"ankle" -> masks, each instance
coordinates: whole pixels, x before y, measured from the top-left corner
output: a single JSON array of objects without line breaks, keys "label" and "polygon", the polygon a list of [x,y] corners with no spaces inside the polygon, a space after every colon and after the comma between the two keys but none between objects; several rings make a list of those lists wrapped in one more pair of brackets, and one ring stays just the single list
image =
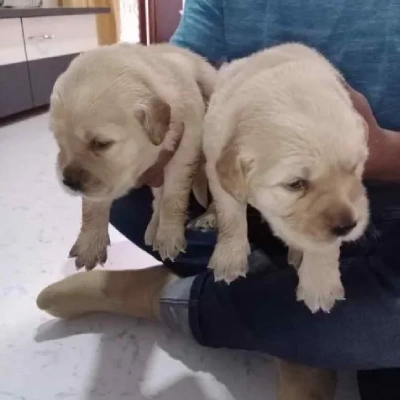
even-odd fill
[{"label": "ankle", "polygon": [[119,272],[113,271],[108,274],[104,291],[104,296],[113,302],[112,307],[120,312],[137,318],[141,318],[151,320],[160,320],[160,309],[159,302],[160,296],[166,286],[170,282],[178,278],[162,265],[141,270],[132,271],[132,270]]},{"label": "ankle", "polygon": [[152,315],[154,320],[160,321],[161,317],[160,316],[160,299],[162,294],[167,286],[173,282],[179,279],[180,278],[169,271],[168,272],[165,278],[166,279],[161,280],[159,284],[160,285],[155,285],[155,289],[151,296],[151,305]]}]

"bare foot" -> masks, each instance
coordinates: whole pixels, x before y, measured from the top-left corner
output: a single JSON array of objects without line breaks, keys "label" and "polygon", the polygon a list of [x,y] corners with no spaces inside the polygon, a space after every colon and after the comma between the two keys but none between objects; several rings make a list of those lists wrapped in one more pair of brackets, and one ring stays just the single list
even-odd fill
[{"label": "bare foot", "polygon": [[159,309],[158,301],[160,292],[167,283],[178,278],[162,265],[152,268],[134,271],[130,270],[119,271],[99,270],[75,274],[49,286],[40,293],[37,299],[37,306],[51,315],[64,319],[71,318],[94,312],[109,312],[130,315],[137,318],[158,319]]}]

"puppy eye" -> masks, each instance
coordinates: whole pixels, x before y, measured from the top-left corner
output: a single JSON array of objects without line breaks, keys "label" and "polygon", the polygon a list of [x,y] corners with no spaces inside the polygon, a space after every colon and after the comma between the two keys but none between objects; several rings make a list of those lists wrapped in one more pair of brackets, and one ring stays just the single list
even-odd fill
[{"label": "puppy eye", "polygon": [[284,185],[287,190],[294,191],[301,191],[306,189],[308,185],[307,181],[303,179],[299,179]]},{"label": "puppy eye", "polygon": [[90,142],[90,146],[91,150],[98,151],[103,151],[109,149],[114,143],[114,141],[108,140],[109,141],[105,140],[94,139]]}]

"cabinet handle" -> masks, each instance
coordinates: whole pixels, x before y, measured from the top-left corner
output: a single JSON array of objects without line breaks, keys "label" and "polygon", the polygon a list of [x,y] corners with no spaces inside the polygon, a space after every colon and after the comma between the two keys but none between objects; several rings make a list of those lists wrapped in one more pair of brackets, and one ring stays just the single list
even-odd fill
[{"label": "cabinet handle", "polygon": [[50,40],[55,38],[55,35],[53,34],[43,34],[45,35],[32,36],[28,37],[28,40]]}]

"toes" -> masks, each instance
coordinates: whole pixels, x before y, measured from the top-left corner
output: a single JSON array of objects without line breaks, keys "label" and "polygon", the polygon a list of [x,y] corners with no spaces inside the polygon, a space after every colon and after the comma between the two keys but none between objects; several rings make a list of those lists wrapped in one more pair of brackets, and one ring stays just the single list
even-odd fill
[{"label": "toes", "polygon": [[155,243],[155,232],[148,230],[146,230],[144,239],[146,247],[147,246],[153,246],[153,251],[156,244]]},{"label": "toes", "polygon": [[[145,236],[144,241],[145,241],[145,245],[151,247],[153,245],[153,241],[149,239],[151,238],[147,237],[149,236]],[[154,248],[153,249],[154,251]]]},{"label": "toes", "polygon": [[72,247],[70,251],[69,252],[68,258],[69,256],[69,258],[73,258],[77,256],[78,254],[78,245],[75,243]]},{"label": "toes", "polygon": [[79,270],[85,266],[85,261],[83,257],[77,256],[75,260],[75,265],[77,270]]},{"label": "toes", "polygon": [[299,286],[297,290],[297,301],[303,301],[313,314],[321,310],[326,313],[329,313],[332,309],[337,301],[341,301],[345,300],[344,294],[344,290],[343,286],[339,285],[337,286],[326,290],[326,291],[316,288],[312,290]]},{"label": "toes", "polygon": [[98,264],[103,265],[107,262],[107,248],[110,243],[110,239],[108,234],[96,237],[89,237],[81,234],[78,239],[72,247],[69,253],[69,258],[75,258],[75,265],[78,271],[83,268],[89,271],[95,268]]},{"label": "toes", "polygon": [[214,270],[215,281],[224,281],[229,283],[240,277],[245,277],[248,271],[248,256],[250,252],[250,248],[248,243],[239,241],[232,241],[234,242],[218,243],[210,260],[209,267]]},{"label": "toes", "polygon": [[83,256],[77,256],[75,260],[75,265],[78,271],[79,270],[83,268],[84,268],[89,271],[95,268],[97,264],[96,259],[91,258]]},{"label": "toes", "polygon": [[181,251],[184,252],[186,248],[187,244],[184,233],[183,232],[179,234],[175,235],[165,235],[158,232],[156,239],[153,245],[153,250],[158,251],[160,256],[163,261],[167,259],[174,261],[178,256]]},{"label": "toes", "polygon": [[234,271],[230,269],[226,270],[227,269],[224,270],[214,269],[214,279],[217,283],[218,282],[222,281],[228,284],[229,284],[238,279],[242,277],[246,277],[247,271],[247,267],[246,269],[236,270]]},{"label": "toes", "polygon": [[55,294],[55,293],[52,286],[49,286],[41,292],[38,296],[36,300],[37,307],[42,310],[44,310],[49,309],[54,302]]},{"label": "toes", "polygon": [[85,267],[86,271],[90,271],[94,269],[98,264],[102,264],[100,263],[99,263],[97,259],[96,259],[85,263]]},{"label": "toes", "polygon": [[189,222],[187,226],[189,229],[196,230],[200,230],[204,231],[215,230],[217,225],[215,216],[211,214],[204,214]]},{"label": "toes", "polygon": [[231,263],[224,265],[220,263],[217,264],[210,262],[210,267],[214,273],[214,277],[215,281],[223,281],[229,284],[230,283],[241,277],[246,277],[248,269],[248,265],[247,262],[238,263],[236,262],[235,264]]},{"label": "toes", "polygon": [[108,257],[107,248],[108,247],[105,247],[101,249],[100,248],[94,258],[95,267],[98,263],[99,264],[103,267],[106,262]]},{"label": "toes", "polygon": [[[151,222],[150,222],[146,229],[144,238],[146,246],[151,246],[155,246],[155,241],[157,230],[158,224],[154,224]],[[153,248],[154,251],[154,247]]]},{"label": "toes", "polygon": [[238,279],[242,277],[246,277],[246,269],[237,270],[233,271],[234,270],[225,269],[224,271],[216,270],[214,270],[214,278],[215,282],[224,282],[228,284],[229,284]]},{"label": "toes", "polygon": [[105,248],[104,250],[100,252],[99,258],[99,262],[102,266],[106,263],[108,256],[107,251]]},{"label": "toes", "polygon": [[82,268],[84,268],[88,271],[92,270],[99,264],[103,266],[106,263],[107,259],[107,249],[102,250],[98,252],[100,253],[94,255],[82,254],[77,256],[75,260],[75,265],[78,270]]}]

